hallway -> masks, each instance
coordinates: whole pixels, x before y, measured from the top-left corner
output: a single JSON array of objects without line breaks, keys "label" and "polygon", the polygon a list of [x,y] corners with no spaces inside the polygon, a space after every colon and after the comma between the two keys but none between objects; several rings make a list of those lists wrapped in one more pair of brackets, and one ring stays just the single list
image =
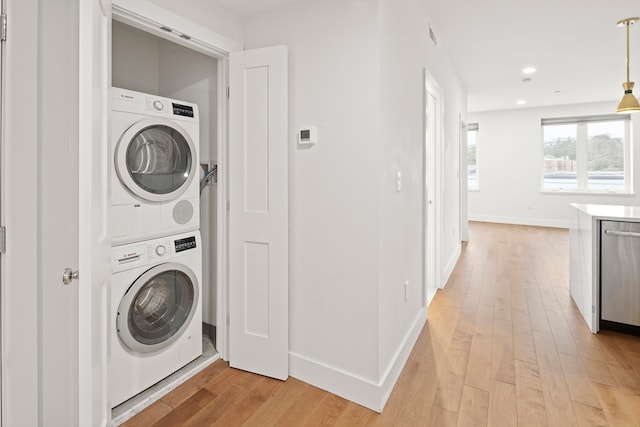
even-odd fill
[{"label": "hallway", "polygon": [[283,382],[228,368],[225,362],[217,362],[127,422],[124,426],[206,426],[210,425],[297,426],[337,425],[342,426],[372,425],[377,426],[564,426],[581,425],[640,426],[640,338],[608,332],[591,334],[568,293],[568,230],[560,229],[485,223],[470,223],[470,242],[464,245],[461,257],[445,289],[438,292],[429,308],[428,320],[382,414],[376,413],[292,378]]}]

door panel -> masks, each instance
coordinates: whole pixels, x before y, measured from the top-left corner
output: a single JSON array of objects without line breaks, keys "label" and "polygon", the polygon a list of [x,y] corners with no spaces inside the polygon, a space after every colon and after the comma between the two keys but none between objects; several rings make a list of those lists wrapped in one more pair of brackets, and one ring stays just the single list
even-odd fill
[{"label": "door panel", "polygon": [[[38,186],[42,195],[39,202],[42,214],[39,223],[42,252],[42,276],[38,290],[41,300],[40,319],[40,364],[42,383],[41,418],[54,425],[77,426],[78,400],[78,387],[71,387],[78,382],[78,335],[70,332],[78,328],[77,310],[78,298],[77,280],[65,286],[60,279],[62,268],[78,269],[78,192],[77,188],[78,164],[77,114],[68,114],[78,109],[77,76],[70,71],[78,62],[77,47],[73,29],[69,25],[61,29],[59,23],[78,14],[78,2],[65,1],[59,4],[44,1],[40,7],[40,46],[39,65],[43,71],[40,78],[40,101],[44,107],[37,120],[44,130],[43,136],[38,138],[39,155],[44,159],[41,163]],[[53,108],[63,100],[66,108]]]},{"label": "door panel", "polygon": [[283,46],[232,53],[230,57],[229,145],[229,281],[230,316],[229,359],[230,366],[281,379],[288,378],[288,184],[287,161],[287,49]]}]

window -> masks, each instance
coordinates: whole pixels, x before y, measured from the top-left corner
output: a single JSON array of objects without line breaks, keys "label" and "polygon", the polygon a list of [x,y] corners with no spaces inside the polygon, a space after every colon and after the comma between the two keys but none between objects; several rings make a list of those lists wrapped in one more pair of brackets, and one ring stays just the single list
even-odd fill
[{"label": "window", "polygon": [[543,142],[544,148],[542,191],[631,192],[629,171],[630,153],[630,115],[614,115],[547,119],[542,119]]},{"label": "window", "polygon": [[475,190],[479,189],[478,160],[478,149],[477,144],[478,130],[479,128],[477,123],[470,123],[467,128],[467,188],[471,190]]}]

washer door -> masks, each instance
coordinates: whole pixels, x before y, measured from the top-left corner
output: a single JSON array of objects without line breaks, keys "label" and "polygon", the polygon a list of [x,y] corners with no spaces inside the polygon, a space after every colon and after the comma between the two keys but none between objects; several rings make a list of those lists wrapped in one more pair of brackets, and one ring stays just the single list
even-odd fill
[{"label": "washer door", "polygon": [[167,347],[180,336],[189,325],[197,307],[199,295],[199,287],[194,272],[186,266],[178,263],[164,263],[156,266],[148,270],[137,279],[129,288],[119,304],[116,323],[118,333],[123,342],[132,350],[141,353],[148,353],[157,351]]},{"label": "washer door", "polygon": [[117,175],[122,183],[133,193],[144,200],[160,202],[174,200],[184,193],[196,174],[197,170],[197,160],[195,144],[189,135],[183,128],[173,121],[159,118],[150,118],[136,123],[125,132],[120,139],[115,151],[115,163]]}]

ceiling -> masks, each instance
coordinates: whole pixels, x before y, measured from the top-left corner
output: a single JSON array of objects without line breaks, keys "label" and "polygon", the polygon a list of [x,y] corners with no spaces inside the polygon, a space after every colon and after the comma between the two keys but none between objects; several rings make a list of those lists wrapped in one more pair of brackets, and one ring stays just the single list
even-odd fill
[{"label": "ceiling", "polygon": [[[636,0],[427,0],[437,38],[446,49],[468,92],[468,111],[482,111],[536,106],[619,100],[623,93],[621,85],[626,78],[625,59],[625,29],[615,25],[622,18],[640,15],[640,1]],[[631,26],[632,79],[640,84],[640,25]],[[529,83],[523,83],[522,68],[532,66],[537,69]],[[527,100],[523,106],[516,106],[516,99]]]},{"label": "ceiling", "polygon": [[217,4],[241,17],[245,17],[258,14],[300,0],[214,0]]},{"label": "ceiling", "polygon": [[[616,22],[624,18],[640,15],[640,0],[423,0],[427,4],[433,29],[439,45],[446,49],[468,93],[468,108],[471,112],[542,106],[618,100],[623,92],[621,85],[626,78],[625,59],[625,29],[616,26]],[[297,0],[215,0],[222,6],[243,17],[269,10]],[[631,26],[631,80],[637,81],[636,95],[640,94],[640,25]],[[529,65],[538,69],[532,76],[525,76],[521,70]],[[518,98],[527,101],[523,106],[515,105]],[[524,77],[529,77],[531,81],[523,84]]]}]

